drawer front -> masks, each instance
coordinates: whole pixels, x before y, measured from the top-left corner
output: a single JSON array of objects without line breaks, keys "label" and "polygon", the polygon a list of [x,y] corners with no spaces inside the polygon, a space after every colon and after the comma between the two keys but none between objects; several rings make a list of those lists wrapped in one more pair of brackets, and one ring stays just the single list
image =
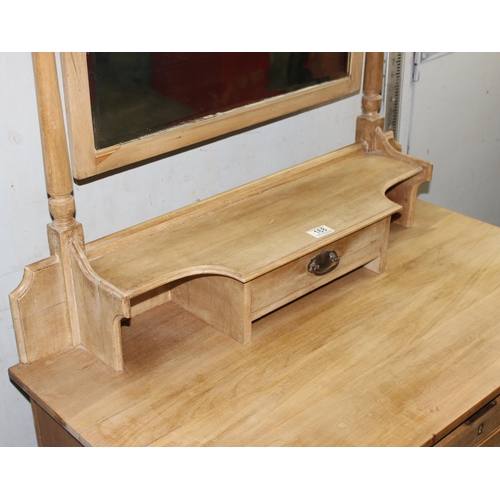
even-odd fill
[{"label": "drawer front", "polygon": [[497,400],[493,400],[482,408],[468,419],[468,420],[438,442],[435,446],[442,447],[459,447],[482,446],[494,446],[494,443],[499,441],[499,437],[498,432],[500,424],[500,405]]},{"label": "drawer front", "polygon": [[[391,221],[387,218],[323,247],[311,253],[258,278],[250,282],[251,292],[251,305],[252,321],[281,306],[345,274],[372,261],[386,252],[388,240],[388,227]],[[327,274],[317,275],[308,271],[308,266],[311,260],[324,250],[334,250],[340,259],[338,266]]]},{"label": "drawer front", "polygon": [[481,441],[476,445],[479,447],[500,447],[500,426],[497,430],[491,433],[487,436]]}]

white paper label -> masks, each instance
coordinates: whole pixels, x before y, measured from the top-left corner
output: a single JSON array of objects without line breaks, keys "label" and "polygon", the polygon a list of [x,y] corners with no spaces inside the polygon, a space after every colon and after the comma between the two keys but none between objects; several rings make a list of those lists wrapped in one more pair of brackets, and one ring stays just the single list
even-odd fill
[{"label": "white paper label", "polygon": [[332,233],[334,232],[334,230],[325,225],[322,225],[310,230],[306,232],[316,238],[319,238]]}]

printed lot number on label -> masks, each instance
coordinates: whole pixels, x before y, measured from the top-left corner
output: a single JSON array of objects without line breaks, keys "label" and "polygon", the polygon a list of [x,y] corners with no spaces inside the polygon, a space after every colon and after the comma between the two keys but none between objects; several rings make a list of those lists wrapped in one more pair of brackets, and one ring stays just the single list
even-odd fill
[{"label": "printed lot number on label", "polygon": [[319,238],[332,233],[334,232],[334,230],[325,225],[322,225],[308,231],[306,232],[309,234],[317,238]]}]

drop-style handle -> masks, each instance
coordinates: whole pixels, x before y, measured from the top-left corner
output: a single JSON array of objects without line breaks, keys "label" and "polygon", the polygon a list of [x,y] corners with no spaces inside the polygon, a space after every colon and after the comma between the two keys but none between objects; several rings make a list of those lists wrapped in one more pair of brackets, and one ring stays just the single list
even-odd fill
[{"label": "drop-style handle", "polygon": [[316,275],[323,275],[333,270],[339,265],[340,259],[336,251],[332,250],[324,250],[315,257],[310,261],[307,268],[309,272],[313,273]]}]

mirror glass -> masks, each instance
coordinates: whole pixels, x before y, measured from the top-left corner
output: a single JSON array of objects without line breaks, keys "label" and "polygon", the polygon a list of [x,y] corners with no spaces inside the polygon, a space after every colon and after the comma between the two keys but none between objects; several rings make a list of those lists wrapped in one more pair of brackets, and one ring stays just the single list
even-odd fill
[{"label": "mirror glass", "polygon": [[95,148],[100,149],[128,141],[182,124],[308,87],[343,78],[348,75],[349,53],[188,53],[145,53],[87,53],[87,58]]}]

